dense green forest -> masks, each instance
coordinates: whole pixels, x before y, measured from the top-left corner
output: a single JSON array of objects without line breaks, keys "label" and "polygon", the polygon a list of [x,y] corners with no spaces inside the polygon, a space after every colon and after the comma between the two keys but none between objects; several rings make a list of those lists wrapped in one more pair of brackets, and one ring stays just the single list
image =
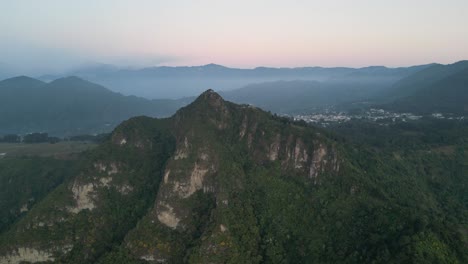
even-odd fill
[{"label": "dense green forest", "polygon": [[[207,91],[191,104],[167,119],[133,118],[120,125],[99,147],[84,154],[74,175],[56,181],[53,189],[21,218],[0,234],[0,261],[16,259],[30,262],[31,251],[45,260],[65,263],[245,263],[468,263],[468,176],[468,125],[467,121],[426,119],[390,124],[353,121],[337,125],[326,130],[272,115],[254,107],[229,103],[212,91]],[[12,201],[21,206],[24,201]]]},{"label": "dense green forest", "polygon": [[36,203],[40,201],[51,191],[70,177],[76,171],[76,160],[59,160],[52,158],[28,157],[17,157],[13,158],[4,158],[0,159],[0,232],[4,231],[14,222],[27,213]]}]

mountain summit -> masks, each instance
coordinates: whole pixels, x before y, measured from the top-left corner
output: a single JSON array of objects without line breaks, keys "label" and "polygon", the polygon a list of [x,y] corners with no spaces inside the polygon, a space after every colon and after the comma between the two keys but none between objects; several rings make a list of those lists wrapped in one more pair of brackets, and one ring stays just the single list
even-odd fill
[{"label": "mountain summit", "polygon": [[205,102],[212,106],[213,107],[219,107],[223,104],[224,100],[220,95],[213,90],[212,89],[208,89],[199,96],[195,101],[196,102]]}]

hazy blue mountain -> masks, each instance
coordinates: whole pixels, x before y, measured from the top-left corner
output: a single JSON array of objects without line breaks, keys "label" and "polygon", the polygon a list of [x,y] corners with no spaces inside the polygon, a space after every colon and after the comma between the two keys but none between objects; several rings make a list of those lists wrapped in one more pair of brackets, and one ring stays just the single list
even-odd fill
[{"label": "hazy blue mountain", "polygon": [[359,101],[368,100],[380,93],[388,87],[391,78],[383,80],[379,77],[374,78],[341,80],[337,79],[325,82],[309,81],[284,81],[268,82],[248,85],[242,88],[229,91],[221,92],[224,97],[234,102],[250,104],[278,113],[291,113],[312,111],[321,108]]},{"label": "hazy blue mountain", "polygon": [[433,65],[431,64],[427,65],[421,65],[408,67],[390,68],[383,66],[373,66],[357,69],[353,71],[342,76],[332,78],[327,81],[335,82],[333,81],[340,82],[368,83],[375,83],[387,85],[391,85],[406,77],[410,76],[415,73]]},{"label": "hazy blue mountain", "polygon": [[[468,67],[463,70],[459,71],[433,83],[425,86],[422,86],[410,96],[396,100],[392,105],[392,107],[401,111],[406,111],[428,113],[440,112],[445,113],[468,114]],[[468,62],[463,62],[464,65],[468,66]],[[457,66],[461,66],[463,64],[458,64]]]},{"label": "hazy blue mountain", "polygon": [[417,92],[429,87],[436,82],[441,80],[463,70],[468,68],[468,61],[460,61],[453,64],[446,65],[438,64],[434,64],[411,75],[401,80],[396,83],[389,89],[387,93],[383,93],[382,96],[385,100],[393,100],[397,98],[401,98],[413,95]]},{"label": "hazy blue mountain", "polygon": [[70,77],[58,79],[49,83],[45,83],[31,78],[23,76],[0,81],[0,134],[11,133],[23,133],[43,131],[60,135],[109,131],[120,122],[133,116],[144,115],[156,117],[162,117],[171,115],[181,106],[185,104],[182,100],[150,100],[132,96],[125,96],[111,91],[104,87],[81,79],[77,77]]},{"label": "hazy blue mountain", "polygon": [[278,81],[274,82],[268,82],[248,85],[242,88],[234,90],[222,92],[220,93],[227,99],[234,102],[254,105],[258,107],[278,113],[287,113],[296,110],[314,106],[323,106],[332,102],[335,99],[327,97],[327,89],[324,84],[316,81]]},{"label": "hazy blue mountain", "polygon": [[26,76],[17,76],[19,77],[15,77],[7,79],[6,79],[0,82],[0,90],[1,88],[3,93],[8,91],[13,92],[18,92],[24,89],[30,89],[45,85],[46,83],[36,79]]},{"label": "hazy blue mountain", "polygon": [[[368,67],[358,69],[341,67],[332,68],[314,67],[286,68],[276,68],[260,67],[252,69],[246,69],[230,68],[215,64],[209,64],[204,66],[154,67],[139,69],[120,69],[107,65],[99,65],[81,69],[68,73],[68,75],[75,75],[105,86],[115,91],[128,95],[135,95],[150,98],[177,98],[196,95],[205,90],[211,88],[221,91],[236,89],[254,83],[269,82],[283,80],[287,81],[298,80],[311,80],[324,82],[329,81],[340,83],[362,81],[366,83],[377,83],[388,86],[424,67],[419,66],[404,68]],[[43,75],[42,79],[50,80],[57,77]]]}]

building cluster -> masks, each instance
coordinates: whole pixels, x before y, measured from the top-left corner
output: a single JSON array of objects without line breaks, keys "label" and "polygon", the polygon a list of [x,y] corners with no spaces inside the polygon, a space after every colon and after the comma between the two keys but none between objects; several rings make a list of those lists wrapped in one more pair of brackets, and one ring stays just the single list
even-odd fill
[{"label": "building cluster", "polygon": [[317,124],[323,126],[327,126],[333,123],[341,123],[349,121],[353,119],[355,120],[382,121],[395,122],[400,121],[407,122],[405,121],[416,120],[422,118],[422,116],[409,113],[402,113],[390,112],[383,109],[376,109],[372,108],[360,114],[351,114],[343,112],[326,111],[318,113],[305,114],[293,116],[294,120],[303,120],[308,123],[312,123]]}]

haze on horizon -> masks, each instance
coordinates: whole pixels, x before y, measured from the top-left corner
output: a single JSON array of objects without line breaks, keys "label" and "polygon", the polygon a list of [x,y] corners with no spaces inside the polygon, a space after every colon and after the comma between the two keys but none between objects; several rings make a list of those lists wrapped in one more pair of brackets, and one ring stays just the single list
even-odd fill
[{"label": "haze on horizon", "polygon": [[71,1],[50,0],[38,1],[17,0],[1,2],[0,31],[0,70],[33,75],[60,72],[82,65],[98,62],[127,67],[139,67],[163,65],[198,65],[215,63],[233,67],[250,68],[258,66],[287,67],[310,66],[341,66],[360,67],[372,65],[383,65],[392,67],[431,63],[449,63],[468,58],[468,1],[452,0],[377,1],[373,0],[343,1],[312,1],[298,0],[292,1],[248,0],[230,1],[200,0],[154,1],[95,0]]}]

